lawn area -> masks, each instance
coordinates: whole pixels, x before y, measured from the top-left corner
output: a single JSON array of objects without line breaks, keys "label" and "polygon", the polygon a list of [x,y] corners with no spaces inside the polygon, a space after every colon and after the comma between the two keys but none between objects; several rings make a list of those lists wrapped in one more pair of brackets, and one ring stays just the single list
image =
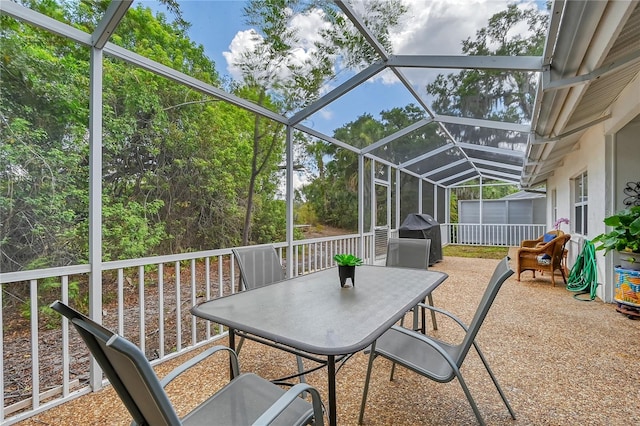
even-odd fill
[{"label": "lawn area", "polygon": [[443,248],[443,256],[450,256],[471,258],[492,259],[501,259],[508,254],[509,247],[480,246],[460,245],[448,245]]}]

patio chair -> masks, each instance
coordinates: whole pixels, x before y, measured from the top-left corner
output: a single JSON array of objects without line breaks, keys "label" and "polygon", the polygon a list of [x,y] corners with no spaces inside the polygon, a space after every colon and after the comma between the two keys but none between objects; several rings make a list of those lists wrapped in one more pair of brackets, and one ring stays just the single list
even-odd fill
[{"label": "patio chair", "polygon": [[[231,249],[238,264],[242,283],[245,290],[250,290],[268,285],[286,279],[285,274],[278,255],[274,247],[270,245],[265,246],[255,246]],[[304,366],[302,357],[297,355],[297,365],[301,383],[304,382]],[[236,348],[238,354],[244,342],[244,337],[241,337]]]},{"label": "patio chair", "polygon": [[447,383],[457,378],[472,408],[479,423],[484,426],[484,421],[462,375],[460,370],[472,345],[474,346],[511,416],[515,420],[515,415],[475,339],[478,332],[497,294],[505,280],[514,273],[508,265],[509,258],[505,257],[496,267],[472,320],[468,327],[453,314],[437,308],[422,304],[427,309],[431,309],[452,319],[466,331],[464,337],[459,344],[451,344],[399,326],[394,326],[383,334],[371,347],[365,384],[358,423],[362,424],[373,364],[376,357],[381,356],[414,372],[437,382]]},{"label": "patio chair", "polygon": [[541,244],[545,244],[553,240],[556,236],[560,236],[564,235],[564,232],[560,230],[550,230],[538,238],[534,240],[524,240],[520,243],[520,247],[525,247],[534,248]]},{"label": "patio chair", "polygon": [[[427,239],[399,238],[389,238],[387,246],[386,262],[385,265],[391,267],[399,267],[421,269],[428,269],[431,240]],[[420,309],[421,313],[421,330],[424,335],[426,331],[425,322],[425,309]],[[437,331],[437,324],[435,312],[431,310],[431,317],[433,325],[433,329]],[[418,308],[414,308],[414,329],[416,329]],[[432,294],[428,294],[427,299],[429,305],[434,306]]]},{"label": "patio chair", "polygon": [[244,289],[249,290],[257,288],[280,281],[285,280],[285,274],[276,250],[273,246],[256,246],[231,249],[234,255],[240,268],[241,278]]},{"label": "patio chair", "polygon": [[[56,300],[50,307],[71,321],[102,369],[132,417],[134,425],[190,425],[219,424],[266,424],[299,425],[308,424],[323,425],[322,401],[317,390],[306,384],[295,385],[287,391],[252,373],[239,374],[237,355],[228,347],[216,346],[206,350],[175,369],[160,381],[143,352],[134,344],[96,323],[77,311]],[[233,378],[228,384],[182,418],[179,418],[164,390],[165,386],[181,374],[218,351],[229,351]],[[312,403],[297,396],[304,392],[311,393]]]},{"label": "patio chair", "polygon": [[547,237],[548,241],[545,241],[545,235],[536,240],[525,240],[521,243],[521,247],[517,249],[516,260],[516,265],[517,279],[519,282],[521,273],[528,270],[532,271],[534,279],[537,271],[550,273],[552,285],[555,286],[555,271],[560,270],[564,283],[568,283],[563,262],[566,243],[571,239],[571,235],[560,231],[545,234],[553,237]]}]

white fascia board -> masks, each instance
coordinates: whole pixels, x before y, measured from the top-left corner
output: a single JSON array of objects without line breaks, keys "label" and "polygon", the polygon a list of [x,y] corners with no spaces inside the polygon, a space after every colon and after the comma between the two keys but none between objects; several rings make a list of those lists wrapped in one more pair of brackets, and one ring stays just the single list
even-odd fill
[{"label": "white fascia board", "polygon": [[456,145],[465,150],[472,150],[488,152],[503,155],[515,157],[524,157],[525,153],[522,151],[511,150],[502,148],[491,147],[482,145],[478,145],[467,143],[460,142]]},{"label": "white fascia board", "polygon": [[437,115],[434,121],[453,124],[487,128],[524,133],[531,133],[531,126],[522,124],[503,122],[493,120],[477,119],[460,117],[441,115]]},{"label": "white fascia board", "polygon": [[289,125],[296,125],[337,99],[377,74],[383,70],[385,66],[382,62],[378,62],[371,65],[337,87],[333,90],[321,97],[316,101],[294,114],[289,120]]},{"label": "white fascia board", "polygon": [[434,121],[430,117],[428,119],[424,119],[417,122],[404,128],[399,131],[380,140],[370,145],[363,149],[363,153],[368,153],[395,140],[404,136]]},{"label": "white fascia board", "polygon": [[11,1],[0,0],[0,11],[21,21],[26,22],[40,28],[66,38],[87,46],[91,46],[91,35],[73,27],[35,11]]},{"label": "white fascia board", "polygon": [[190,87],[203,93],[205,93],[265,117],[282,124],[288,124],[288,119],[281,115],[243,99],[228,93],[209,84],[203,82],[186,74],[118,46],[110,42],[105,45],[104,52],[119,59],[140,67],[149,71]]},{"label": "white fascia board", "polygon": [[480,69],[542,72],[542,56],[476,56],[454,55],[391,55],[387,62],[388,66],[408,68],[426,68],[449,69]]},{"label": "white fascia board", "polygon": [[92,44],[95,48],[102,49],[107,42],[133,2],[133,0],[114,0],[109,5],[103,17],[96,27],[92,35]]}]

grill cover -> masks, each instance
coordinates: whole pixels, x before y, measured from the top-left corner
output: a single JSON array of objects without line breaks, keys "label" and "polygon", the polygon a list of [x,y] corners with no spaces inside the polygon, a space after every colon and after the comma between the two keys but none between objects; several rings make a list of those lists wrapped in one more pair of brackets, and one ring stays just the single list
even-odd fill
[{"label": "grill cover", "polygon": [[429,264],[430,266],[443,259],[440,226],[440,225],[433,217],[427,214],[420,214],[414,213],[407,216],[399,229],[399,238],[407,238],[430,239],[431,243],[429,258]]}]

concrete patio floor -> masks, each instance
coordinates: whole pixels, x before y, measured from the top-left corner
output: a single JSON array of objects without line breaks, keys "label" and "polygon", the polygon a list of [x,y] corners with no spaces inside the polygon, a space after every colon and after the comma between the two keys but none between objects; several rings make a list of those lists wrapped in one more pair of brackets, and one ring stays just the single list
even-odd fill
[{"label": "concrete patio floor", "polygon": [[[615,306],[597,300],[588,302],[577,300],[562,286],[552,287],[548,277],[537,275],[535,281],[527,271],[519,283],[513,276],[505,283],[477,339],[517,415],[517,420],[512,420],[475,352],[471,351],[461,371],[488,425],[640,425],[640,322],[616,312]],[[403,369],[397,370],[394,382],[389,381],[390,363],[382,359],[376,359],[365,417],[365,425],[474,425],[476,419],[457,381],[445,384],[436,383]],[[446,257],[431,269],[447,272],[450,278],[433,293],[436,306],[453,312],[468,323],[497,260]],[[128,425],[131,419],[111,388],[107,387],[102,391],[85,396],[23,421],[19,425]],[[184,413],[224,384],[227,379],[226,359],[213,357],[168,387],[168,392],[179,413]],[[337,373],[339,424],[356,425],[366,370],[367,355],[358,352]],[[267,378],[279,377],[295,370],[295,356],[247,341],[240,355],[241,370],[255,372]],[[437,336],[444,338],[461,336],[454,324],[439,318]],[[308,382],[318,387],[326,402],[326,373],[324,369],[308,375]],[[155,368],[162,377],[191,353]]]}]

